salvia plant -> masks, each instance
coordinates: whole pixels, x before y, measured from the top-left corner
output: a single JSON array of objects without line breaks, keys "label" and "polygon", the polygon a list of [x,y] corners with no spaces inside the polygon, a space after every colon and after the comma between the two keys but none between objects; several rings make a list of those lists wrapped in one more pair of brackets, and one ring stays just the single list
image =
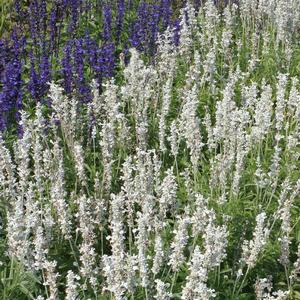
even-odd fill
[{"label": "salvia plant", "polygon": [[0,137],[0,298],[10,300],[143,299],[224,300],[287,300],[300,299],[300,194],[300,87],[299,82],[300,66],[300,4],[298,0],[248,0],[215,2],[208,1],[188,1],[178,6],[172,1],[137,2],[133,1],[102,2],[94,1],[33,1],[28,4],[16,1],[16,20],[24,26],[24,36],[16,26],[8,39],[3,39],[1,103],[2,127],[15,126],[17,132],[5,130]]}]

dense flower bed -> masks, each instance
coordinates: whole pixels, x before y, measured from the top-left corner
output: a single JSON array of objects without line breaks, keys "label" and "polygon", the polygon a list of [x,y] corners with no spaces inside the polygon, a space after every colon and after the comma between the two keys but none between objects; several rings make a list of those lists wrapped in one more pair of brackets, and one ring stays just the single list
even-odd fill
[{"label": "dense flower bed", "polygon": [[[299,0],[244,0],[216,5],[213,0],[207,0],[197,9],[189,0],[179,11],[176,19],[166,1],[155,3],[120,2],[98,6],[98,2],[68,1],[55,18],[47,6],[57,3],[30,2],[29,10],[19,6],[20,24],[28,24],[35,30],[23,38],[18,29],[12,32],[11,39],[3,42],[2,104],[3,128],[10,112],[18,112],[19,136],[6,130],[0,138],[0,300],[146,299],[221,300],[269,300],[300,299],[300,245],[299,241],[300,181],[300,47],[299,43],[300,5]],[[38,15],[50,11],[53,25],[47,27],[47,19]],[[46,29],[56,27],[53,37]],[[91,14],[97,10],[102,13],[96,17]],[[48,43],[41,42],[46,35]]]},{"label": "dense flower bed", "polygon": [[153,2],[116,0],[115,1],[67,0],[52,1],[40,0],[31,1],[27,4],[19,0],[15,0],[12,14],[13,22],[12,31],[0,39],[0,100],[1,111],[0,120],[0,130],[4,130],[14,119],[14,115],[19,119],[19,111],[21,107],[45,100],[49,89],[48,82],[54,80],[61,82],[67,95],[76,90],[84,102],[90,101],[91,97],[89,82],[91,78],[96,78],[100,84],[104,79],[112,77],[118,70],[119,58],[122,54],[127,62],[128,58],[128,49],[133,46],[145,54],[150,60],[155,53],[157,35],[169,26],[174,27],[174,42],[178,43],[179,22],[173,14],[172,0],[162,0]]}]

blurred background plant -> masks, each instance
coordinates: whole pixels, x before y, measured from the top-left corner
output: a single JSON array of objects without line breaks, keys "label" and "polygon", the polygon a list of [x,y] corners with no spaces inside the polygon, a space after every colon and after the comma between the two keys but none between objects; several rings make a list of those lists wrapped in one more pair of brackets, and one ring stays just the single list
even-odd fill
[{"label": "blurred background plant", "polygon": [[13,0],[0,0],[0,36],[6,35],[4,34],[8,32],[13,25],[12,24],[11,14],[13,6]]}]

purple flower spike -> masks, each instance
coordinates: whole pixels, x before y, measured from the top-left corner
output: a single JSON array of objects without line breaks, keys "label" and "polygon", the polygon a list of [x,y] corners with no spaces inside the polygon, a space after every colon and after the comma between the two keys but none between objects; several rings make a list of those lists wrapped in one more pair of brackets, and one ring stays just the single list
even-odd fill
[{"label": "purple flower spike", "polygon": [[84,39],[80,39],[75,41],[75,49],[74,53],[75,71],[76,76],[75,80],[76,86],[79,93],[79,96],[83,103],[84,102],[89,102],[91,99],[90,88],[88,84],[86,82],[84,72],[84,59],[85,51],[83,47],[84,43]]},{"label": "purple flower spike", "polygon": [[117,42],[119,42],[121,33],[122,32],[123,24],[125,13],[125,0],[119,0],[118,3],[118,10],[116,24],[116,38]]},{"label": "purple flower spike", "polygon": [[22,66],[20,61],[17,56],[7,64],[5,69],[4,76],[2,83],[2,90],[0,94],[0,106],[1,110],[0,119],[0,130],[6,129],[7,123],[9,116],[10,112],[14,110],[17,111],[22,107],[22,95],[21,88],[22,84],[21,75],[21,68]]},{"label": "purple flower spike", "polygon": [[62,68],[61,72],[63,77],[63,83],[64,89],[67,94],[70,94],[72,91],[73,76],[72,65],[72,58],[71,56],[72,46],[70,42],[64,47],[63,53],[64,51],[64,56],[61,63],[62,64]]},{"label": "purple flower spike", "polygon": [[107,5],[104,7],[103,14],[104,19],[103,28],[103,37],[104,41],[108,41],[111,39],[112,23],[112,15],[111,6]]},{"label": "purple flower spike", "polygon": [[179,46],[180,38],[180,20],[176,19],[173,24],[173,31],[174,35],[173,38],[174,44],[177,46]]},{"label": "purple flower spike", "polygon": [[170,27],[171,18],[172,14],[172,10],[171,1],[169,0],[161,0],[160,8],[160,12],[162,20],[162,29],[165,30],[166,30],[169,25]]}]

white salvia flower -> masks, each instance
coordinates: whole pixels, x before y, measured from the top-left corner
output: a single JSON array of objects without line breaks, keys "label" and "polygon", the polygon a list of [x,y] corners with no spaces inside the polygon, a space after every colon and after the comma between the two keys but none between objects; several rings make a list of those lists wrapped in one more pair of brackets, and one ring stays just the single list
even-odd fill
[{"label": "white salvia flower", "polygon": [[171,154],[175,157],[177,156],[178,152],[178,146],[179,148],[178,141],[178,133],[177,124],[176,120],[173,120],[170,126],[170,134],[167,138],[170,144],[171,148]]},{"label": "white salvia flower", "polygon": [[205,251],[204,256],[207,262],[207,268],[212,268],[220,265],[222,261],[226,256],[226,249],[228,242],[228,233],[225,225],[221,226],[216,226],[211,219],[205,229],[203,237],[205,242]]},{"label": "white salvia flower", "polygon": [[53,171],[53,156],[51,150],[52,149],[45,148],[42,153],[43,164],[43,168],[42,170],[43,174],[41,175],[45,178],[48,178],[49,176]]},{"label": "white salvia flower", "polygon": [[[103,264],[102,268],[106,282],[105,283],[104,290],[108,290],[109,291],[114,292],[116,283],[114,279],[114,268],[112,256],[104,255],[102,257],[102,264]],[[117,282],[117,286],[118,288],[118,284]]]},{"label": "white salvia flower", "polygon": [[300,134],[300,128],[297,123],[295,127],[295,130],[290,133],[287,137],[287,141],[286,150],[287,151],[290,163],[289,162],[287,172],[290,173],[297,169],[297,162],[300,156],[300,154],[298,151],[298,147],[300,143],[300,138],[299,140]]},{"label": "white salvia flower", "polygon": [[95,145],[95,142],[97,134],[97,129],[95,125],[92,127],[91,137],[93,141],[93,145]]},{"label": "white salvia flower", "polygon": [[281,210],[282,208],[287,201],[288,195],[292,189],[291,183],[289,178],[285,178],[285,179],[281,185],[281,191],[278,200],[278,212],[280,216]]},{"label": "white salvia flower", "polygon": [[117,121],[120,116],[119,109],[120,105],[118,97],[118,87],[115,83],[115,79],[111,79],[111,80],[104,84],[103,103],[103,113],[108,121],[109,123],[113,124]]},{"label": "white salvia flower", "polygon": [[102,231],[106,222],[105,215],[106,217],[107,208],[107,204],[105,200],[102,196],[101,194],[101,190],[99,177],[99,173],[97,172],[96,171],[94,186],[94,218],[95,226],[99,228],[101,232]]},{"label": "white salvia flower", "polygon": [[[291,8],[290,4],[292,3],[288,3],[287,2],[286,0],[279,0],[275,2],[277,3],[276,8],[274,12],[275,18],[275,23],[277,26],[277,42],[279,43],[280,41],[285,42],[288,38],[288,37],[290,30],[289,24],[292,19],[291,12]],[[288,2],[291,2],[292,1],[288,0]]]},{"label": "white salvia flower", "polygon": [[176,60],[177,50],[174,44],[173,39],[173,33],[171,27],[168,27],[162,34],[158,33],[157,42],[157,52],[156,56],[157,62],[157,68],[161,78],[164,78],[165,75],[168,79],[172,77],[176,67]]},{"label": "white salvia flower", "polygon": [[241,0],[240,7],[241,5],[241,14],[243,19],[248,21],[250,22],[252,18],[254,18],[256,17],[258,12],[257,11],[258,1],[254,0]]},{"label": "white salvia flower", "polygon": [[[135,111],[137,107],[140,109],[143,103],[142,99],[148,99],[152,96],[153,90],[153,86],[156,81],[156,71],[152,68],[147,68],[144,63],[136,49],[130,49],[131,58],[129,63],[124,70],[124,76],[126,81],[126,85],[122,87],[121,92],[124,100],[130,101]],[[138,103],[139,100],[142,103]]]},{"label": "white salvia flower", "polygon": [[205,255],[201,254],[199,247],[200,246],[196,246],[193,253],[189,268],[190,273],[187,277],[187,281],[182,291],[181,299],[186,300],[208,300],[211,298],[215,297],[214,290],[208,288],[207,286],[208,272],[207,268],[205,264],[206,258],[205,260]]},{"label": "white salvia flower", "polygon": [[258,100],[257,98],[258,92],[257,87],[257,83],[253,82],[250,86],[242,86],[242,95],[243,107],[248,109],[249,110],[253,111]]},{"label": "white salvia flower", "polygon": [[276,106],[275,109],[275,127],[279,135],[280,133],[283,128],[285,114],[286,104],[287,102],[285,98],[285,93],[287,82],[288,79],[286,74],[279,74],[277,78],[278,81],[277,86]]},{"label": "white salvia flower", "polygon": [[268,134],[269,130],[271,127],[272,122],[271,120],[273,112],[272,90],[270,86],[263,83],[263,86],[261,96],[256,103],[255,107],[254,122],[254,126],[252,126],[252,132],[253,140],[260,141]]},{"label": "white salvia flower", "polygon": [[63,88],[53,83],[50,83],[49,95],[48,95],[51,100],[51,106],[54,112],[52,116],[52,125],[54,129],[58,126],[54,124],[59,120],[60,126],[66,139],[66,141],[72,148],[74,140],[76,131],[79,118],[77,112],[78,101],[74,98],[70,101],[70,99],[63,94]]},{"label": "white salvia flower", "polygon": [[36,199],[36,192],[35,185],[31,183],[29,183],[29,187],[24,195],[23,201],[25,208],[26,206],[24,221],[26,228],[25,232],[27,236],[26,235],[26,239],[30,233],[36,230],[39,225],[40,225],[42,212],[41,209],[40,204]]},{"label": "white salvia flower", "polygon": [[211,86],[211,91],[214,92],[214,88],[215,84],[214,76],[216,72],[216,48],[214,47],[212,47],[208,52],[203,63],[203,75],[201,81],[201,86],[203,86],[207,81]]},{"label": "white salvia flower", "polygon": [[195,196],[195,202],[196,208],[191,218],[192,227],[192,231],[193,237],[197,237],[198,235],[203,233],[210,219],[212,219],[215,215],[213,211],[209,209],[208,208],[208,201],[207,199],[203,197],[203,195],[197,193]]},{"label": "white salvia flower", "polygon": [[[52,209],[50,204],[49,203],[45,203],[45,205],[42,211],[40,211],[40,215],[42,216],[44,231],[45,236],[47,240],[51,240],[52,236],[52,228],[53,228],[55,224],[55,220],[53,218],[52,213]],[[41,202],[46,201],[42,199]]]},{"label": "white salvia flower", "polygon": [[244,261],[248,267],[249,268],[253,268],[257,262],[259,254],[260,254],[264,247],[267,241],[267,239],[269,235],[269,229],[265,227],[265,224],[266,214],[263,212],[256,216],[256,226],[253,235],[253,239],[249,242],[250,241],[246,241],[243,245],[243,248],[242,261]]},{"label": "white salvia flower", "polygon": [[58,142],[55,142],[54,145],[53,150],[55,165],[53,166],[57,169],[52,171],[56,173],[54,174],[52,179],[52,183],[50,195],[50,199],[52,204],[56,211],[58,223],[59,223],[60,229],[63,235],[66,239],[70,239],[71,223],[70,218],[68,210],[68,205],[65,199],[66,198],[65,183],[65,178],[63,164],[63,156],[62,151],[59,147]]},{"label": "white salvia flower", "polygon": [[223,197],[220,197],[219,202],[219,204],[224,204],[224,201],[226,201],[226,195],[225,190],[228,179],[228,175],[232,168],[234,162],[235,156],[235,149],[229,148],[227,154],[226,152],[222,155],[223,154],[218,154],[213,158],[212,158],[210,163],[211,167],[211,171],[210,186],[211,189],[218,186],[219,185],[222,191]]},{"label": "white salvia flower", "polygon": [[16,167],[14,163],[12,161],[11,155],[7,148],[6,147],[1,135],[0,133],[0,195],[5,199],[12,197],[12,198],[15,197],[15,188],[16,182],[15,173]]},{"label": "white salvia flower", "polygon": [[126,261],[126,278],[127,276],[126,284],[126,288],[128,291],[128,292],[133,294],[137,285],[136,273],[139,269],[138,264],[138,257],[135,255],[131,255],[127,254]]},{"label": "white salvia flower", "polygon": [[135,124],[136,138],[138,143],[138,147],[144,150],[146,149],[147,142],[148,122],[148,108],[150,104],[150,100],[155,91],[156,84],[157,80],[157,74],[156,70],[152,67],[146,67],[142,60],[140,58],[138,52],[134,49],[130,49],[131,57],[130,62],[124,70],[124,75],[126,83],[122,88],[121,91],[123,101],[129,102],[130,106],[130,110],[132,115],[135,119]]},{"label": "white salvia flower", "polygon": [[35,270],[41,270],[43,267],[44,263],[46,260],[46,254],[48,253],[48,249],[45,247],[47,246],[46,241],[44,236],[44,232],[42,226],[38,226],[35,233],[34,242],[33,240],[34,249],[33,253],[34,259],[34,266]]},{"label": "white salvia flower", "polygon": [[[297,181],[296,186],[292,188],[288,179],[286,179],[283,184],[283,188],[278,201],[279,203],[279,207],[278,211],[280,220],[282,221],[281,225],[281,229],[282,235],[279,239],[281,247],[281,255],[279,259],[280,263],[286,267],[290,264],[289,257],[290,251],[289,246],[291,242],[290,239],[290,235],[292,231],[291,222],[291,209],[296,197],[298,196],[300,189],[300,180]],[[287,195],[290,190],[294,190],[289,199],[286,199]]]},{"label": "white salvia flower", "polygon": [[161,221],[159,217],[156,221],[155,226],[155,230],[154,249],[154,255],[153,260],[152,269],[151,269],[154,275],[156,275],[159,273],[160,269],[162,266],[165,259],[164,244],[162,236],[162,230],[163,226],[162,219]]},{"label": "white salvia flower", "polygon": [[134,185],[134,174],[133,176],[134,168],[133,161],[131,156],[128,156],[125,160],[122,167],[121,174],[122,172],[121,177],[120,177],[123,183],[121,188],[125,198],[125,206],[127,218],[127,222],[130,229],[132,229],[134,225],[134,204],[134,200],[136,197],[136,193]]},{"label": "white salvia flower", "polygon": [[42,110],[41,105],[42,104],[38,103],[36,109],[36,117],[34,121],[33,120],[34,125],[33,140],[33,150],[34,172],[34,177],[36,182],[37,188],[41,196],[43,194],[43,190],[44,188],[42,184],[43,182],[43,170],[42,162],[43,158],[42,154],[43,150],[42,140],[45,121],[42,115]]},{"label": "white salvia flower", "polygon": [[52,107],[56,113],[57,116],[59,120],[64,121],[64,113],[67,113],[64,111],[65,107],[64,107],[66,104],[66,97],[63,96],[63,88],[51,82],[49,85],[49,97],[52,101]]},{"label": "white salvia flower", "polygon": [[291,205],[290,201],[285,201],[284,205],[280,212],[280,219],[282,220],[281,227],[282,235],[279,239],[281,247],[281,255],[279,259],[280,263],[284,266],[287,267],[289,264],[289,257],[290,251],[289,246],[291,242],[289,236],[292,230],[290,222],[291,222],[291,212],[290,214]]},{"label": "white salvia flower", "polygon": [[238,71],[235,73],[230,75],[230,80],[223,91],[223,97],[222,101],[217,102],[216,107],[216,119],[215,126],[213,130],[214,137],[216,142],[223,140],[227,140],[235,137],[236,133],[235,126],[236,126],[235,122],[240,120],[233,120],[233,115],[239,116],[236,114],[237,110],[236,105],[234,101],[234,88],[235,84],[239,77],[239,73]]},{"label": "white salvia flower", "polygon": [[232,42],[232,38],[233,34],[232,32],[233,18],[231,11],[231,7],[234,8],[234,6],[228,5],[227,5],[224,10],[225,27],[223,31],[222,30],[221,47],[221,51],[223,54],[227,62],[229,57],[230,59],[229,51],[230,53],[230,46]]},{"label": "white salvia flower", "polygon": [[[249,78],[249,74],[253,73],[255,70],[255,68],[259,65],[257,64],[261,61],[257,58],[257,54],[256,51],[251,53],[251,56],[249,60],[249,64],[248,69],[246,75],[248,75]],[[253,49],[257,49],[255,48],[257,47],[253,46],[252,45]],[[258,37],[256,36],[258,35],[254,35],[254,38]],[[256,42],[256,41],[257,40],[253,41]]]},{"label": "white salvia flower", "polygon": [[206,37],[208,41],[208,42],[207,46],[211,46],[211,40],[215,35],[215,31],[218,24],[221,18],[219,16],[217,7],[215,5],[213,0],[207,0],[204,5],[205,19],[205,23],[204,25]]},{"label": "white salvia flower", "polygon": [[272,292],[273,287],[271,282],[272,278],[268,278],[258,279],[255,284],[255,289],[256,299],[259,300],[283,300],[287,299],[289,295],[289,291],[281,291],[281,290],[274,292]]},{"label": "white salvia flower", "polygon": [[295,283],[294,282],[298,279],[297,278],[300,273],[300,244],[298,244],[297,256],[297,260],[294,262],[292,271],[291,271],[289,279],[290,279],[290,283],[291,285]]},{"label": "white salvia flower", "polygon": [[269,181],[267,177],[267,175],[262,169],[261,160],[259,155],[258,154],[256,161],[256,166],[255,176],[257,177],[256,182],[256,183],[258,186],[258,187],[262,188],[266,187],[269,183]]},{"label": "white salvia flower", "polygon": [[298,78],[294,77],[292,79],[292,85],[289,96],[287,104],[288,111],[288,115],[289,117],[293,117],[298,108],[300,104],[300,94],[297,88],[298,84],[299,86],[299,82]]},{"label": "white salvia flower", "polygon": [[166,124],[166,120],[165,120],[169,112],[170,105],[171,101],[171,97],[172,83],[173,82],[171,78],[168,78],[168,79],[166,83],[163,88],[162,103],[161,114],[160,112],[159,119],[159,137],[160,147],[160,151],[165,152],[167,149],[165,145],[165,138]]},{"label": "white salvia flower", "polygon": [[212,151],[216,148],[216,144],[214,140],[213,129],[211,120],[211,116],[209,112],[207,106],[206,108],[206,112],[203,121],[203,123],[205,126],[207,134],[207,145],[209,150]]},{"label": "white salvia flower", "polygon": [[180,32],[179,53],[182,56],[190,52],[192,46],[193,40],[192,35],[197,22],[195,14],[195,10],[190,1],[188,1],[185,7],[181,9],[180,14]]},{"label": "white salvia flower", "polygon": [[249,140],[250,138],[242,128],[241,129],[241,125],[237,131],[237,136],[236,155],[236,159],[235,170],[233,176],[232,187],[232,191],[234,195],[238,195],[239,191],[240,180],[242,176],[244,167],[244,164],[245,158],[250,150],[250,145]]},{"label": "white salvia flower", "polygon": [[184,183],[188,196],[188,198],[191,202],[194,199],[195,193],[193,189],[193,182],[191,176],[190,170],[187,168],[185,168],[183,172],[182,171],[180,175],[184,178]]},{"label": "white salvia flower", "polygon": [[116,124],[116,144],[117,142],[118,146],[125,147],[131,145],[132,140],[131,129],[129,126],[129,123],[127,119],[123,113],[120,113],[119,116],[118,120]]},{"label": "white salvia flower", "polygon": [[78,211],[76,215],[79,225],[76,230],[76,231],[81,233],[82,238],[82,242],[79,249],[80,255],[80,259],[81,263],[80,270],[82,276],[88,279],[93,282],[97,271],[95,268],[96,260],[96,252],[94,246],[94,225],[93,214],[91,210],[92,208],[92,200],[83,195],[77,199],[76,198],[76,203],[78,207]]},{"label": "white salvia flower", "polygon": [[[116,270],[113,262],[114,258],[111,256],[103,255],[102,259],[104,275],[106,279],[106,283],[104,289],[109,291],[114,294],[115,300],[121,300],[126,299],[125,295],[126,289],[129,292],[134,293],[136,285],[135,272],[140,269],[137,267],[138,257],[134,256],[127,255],[123,260],[122,269]],[[115,277],[116,273],[121,274],[121,270],[123,274],[121,281],[117,281],[121,277]],[[117,266],[118,269],[121,266]]]},{"label": "white salvia flower", "polygon": [[68,114],[69,119],[69,123],[65,124],[68,126],[68,130],[69,138],[71,138],[71,143],[72,145],[75,138],[76,130],[78,128],[77,123],[78,125],[78,119],[81,117],[77,114],[78,108],[77,110],[78,103],[76,98],[73,98],[70,100],[67,101],[70,102],[69,107],[69,116]]},{"label": "white salvia flower", "polygon": [[[256,12],[257,14],[257,18],[260,22],[261,21],[263,17],[269,17],[270,12],[269,13],[268,8],[270,8],[270,4],[275,1],[271,1],[259,0],[258,3]],[[270,11],[272,12],[274,11],[272,10]]]},{"label": "white salvia flower", "polygon": [[152,270],[153,274],[156,275],[158,274],[163,263],[165,258],[165,255],[163,247],[163,242],[161,234],[158,231],[155,236],[154,253],[153,263]]},{"label": "white salvia flower", "polygon": [[272,284],[271,279],[273,278],[264,278],[260,279],[257,279],[256,283],[255,284],[255,289],[256,299],[259,300],[263,300],[264,298],[265,290],[266,290],[270,293],[272,290]]},{"label": "white salvia flower", "polygon": [[47,300],[58,300],[58,294],[57,279],[59,276],[59,274],[55,272],[55,269],[57,265],[57,262],[55,261],[48,261],[46,260],[43,265],[43,267],[45,275],[45,280],[44,285],[49,287],[49,298],[48,296]]},{"label": "white salvia flower", "polygon": [[[238,142],[247,149],[248,143],[243,144],[246,139],[243,132],[245,131],[249,123],[250,117],[248,112],[244,108],[238,109],[233,99],[234,92],[233,88],[234,84],[238,77],[239,72],[237,70],[237,74],[232,76],[231,81],[228,83],[223,92],[223,100],[217,103],[216,119],[216,123],[213,131],[215,142],[223,142],[222,147],[223,151],[211,157],[211,175],[210,182],[211,188],[215,187],[219,185],[224,196],[225,196],[226,186],[230,177],[228,173],[232,172],[233,165],[236,161],[237,147]],[[240,170],[243,165],[243,152],[240,152],[240,159],[237,163],[237,171],[235,181],[236,186],[239,182],[239,174]]]},{"label": "white salvia flower", "polygon": [[65,300],[75,300],[78,298],[78,294],[77,290],[79,286],[79,285],[78,281],[80,280],[80,276],[73,273],[73,271],[69,270],[67,274],[66,291],[65,289],[66,295]]},{"label": "white salvia flower", "polygon": [[45,300],[45,298],[44,297],[39,295],[35,300]]},{"label": "white salvia flower", "polygon": [[92,99],[91,103],[89,105],[91,110],[95,116],[96,119],[99,120],[101,119],[101,115],[103,102],[103,97],[100,96],[99,89],[99,85],[95,79],[92,79],[91,84],[91,92],[93,96]]},{"label": "white salvia flower", "polygon": [[159,187],[160,185],[161,187],[161,181],[160,177],[161,173],[162,162],[157,154],[155,149],[154,149],[150,151],[151,155],[152,156],[148,156],[147,155],[148,159],[152,159],[147,163],[148,167],[148,170],[152,169],[151,170],[148,175],[152,174],[153,178],[149,183],[150,190],[152,190],[156,191],[157,194]]},{"label": "white salvia flower", "polygon": [[102,124],[101,137],[100,143],[102,156],[103,170],[103,181],[104,187],[106,192],[109,192],[111,184],[112,178],[112,174],[113,154],[113,150],[115,141],[114,130],[112,123],[106,121]]},{"label": "white salvia flower", "polygon": [[277,95],[276,99],[275,118],[275,127],[276,131],[275,136],[276,144],[274,153],[272,157],[272,162],[270,167],[269,176],[272,181],[272,187],[274,188],[276,187],[280,170],[281,155],[282,149],[280,145],[280,142],[283,137],[281,132],[283,129],[285,114],[286,105],[285,92],[286,87],[287,83],[287,75],[283,74],[278,74]]},{"label": "white salvia flower", "polygon": [[97,254],[94,247],[92,242],[87,240],[84,240],[80,246],[79,250],[80,254],[80,263],[81,261],[80,272],[83,277],[89,279],[89,280],[92,285],[96,282],[96,278],[95,276],[97,272],[97,269],[95,269],[96,259]]},{"label": "white salvia flower", "polygon": [[269,300],[284,300],[288,299],[288,298],[290,294],[290,292],[289,291],[285,291],[279,290],[277,291],[272,293],[272,295],[268,298],[266,299]]},{"label": "white salvia flower", "polygon": [[156,295],[154,297],[155,299],[160,300],[167,300],[171,299],[172,295],[171,293],[166,290],[169,288],[169,284],[167,284],[162,281],[158,279],[156,281],[155,279],[156,287]]},{"label": "white salvia flower", "polygon": [[188,227],[191,221],[189,216],[188,215],[184,215],[184,216],[178,218],[177,225],[178,223],[177,228],[173,232],[175,235],[172,243],[171,244],[171,253],[169,257],[169,260],[168,265],[170,265],[173,271],[176,272],[180,269],[180,267],[185,261],[184,250],[188,242],[189,236],[188,231]]},{"label": "white salvia flower", "polygon": [[147,112],[148,108],[146,104],[140,114],[138,114],[137,119],[138,120],[136,123],[136,137],[138,146],[142,149],[146,149],[147,147],[147,142],[148,124],[148,119]]},{"label": "white salvia flower", "polygon": [[148,228],[152,228],[154,219],[156,200],[154,193],[154,191],[157,191],[159,185],[160,175],[161,162],[156,155],[154,150],[150,150],[146,152],[137,149],[137,156],[136,169],[138,173],[136,174],[135,179],[136,202],[141,206],[143,215],[146,220]]},{"label": "white salvia flower", "polygon": [[[108,152],[112,152],[112,150],[116,142],[118,141],[122,143],[125,139],[122,133],[125,133],[127,129],[124,115],[120,110],[121,104],[119,94],[119,89],[117,85],[116,86],[115,81],[116,80],[112,79],[105,84],[104,85],[104,92],[102,96],[103,97],[101,113],[102,113],[101,117],[105,119],[102,123],[103,130],[107,135],[107,138],[102,138],[102,143],[104,143],[104,148],[110,148],[108,149],[104,149],[107,157]],[[99,125],[101,125],[100,119],[99,117]],[[110,128],[104,128],[105,126]],[[106,130],[109,132],[105,132]]]},{"label": "white salvia flower", "polygon": [[158,190],[159,213],[159,217],[162,222],[165,220],[168,209],[173,206],[176,199],[177,185],[176,179],[173,172],[173,167],[172,167],[166,171],[166,176],[163,180]]},{"label": "white salvia flower", "polygon": [[84,154],[82,146],[78,143],[76,142],[74,146],[74,156],[75,164],[76,174],[81,183],[85,185],[86,179],[84,158]]},{"label": "white salvia flower", "polygon": [[147,251],[148,247],[147,243],[148,239],[148,225],[147,220],[143,214],[138,212],[137,217],[137,229],[136,244],[138,251],[138,260],[139,270],[141,282],[141,286],[145,288],[149,285],[149,271]]},{"label": "white salvia flower", "polygon": [[24,202],[21,196],[18,195],[13,204],[13,208],[11,212],[9,210],[7,213],[7,227],[6,227],[8,242],[7,240],[8,248],[8,252],[10,257],[15,257],[26,266],[30,266],[30,262],[28,260],[29,255],[30,251],[30,242],[27,238],[27,234],[29,234],[27,228],[25,221],[25,213]]},{"label": "white salvia flower", "polygon": [[185,76],[185,84],[183,88],[182,87],[181,95],[183,104],[186,103],[186,98],[188,98],[189,93],[193,86],[194,85],[199,86],[200,82],[201,70],[202,70],[201,66],[202,66],[201,62],[201,58],[199,52],[196,50],[194,54],[194,61],[189,68],[189,69]]},{"label": "white salvia flower", "polygon": [[289,245],[291,242],[288,236],[286,235],[285,235],[280,238],[279,238],[281,249],[281,255],[279,259],[280,263],[285,266],[287,266],[288,265],[290,261],[289,260],[289,253],[290,253],[289,249]]},{"label": "white salvia flower", "polygon": [[187,98],[181,112],[180,117],[179,130],[181,137],[185,139],[188,148],[190,152],[191,161],[194,168],[196,171],[201,154],[202,147],[204,146],[200,130],[200,121],[197,115],[198,99],[197,88],[195,84],[192,89],[187,96]]},{"label": "white salvia flower", "polygon": [[117,195],[111,194],[111,220],[110,224],[111,232],[111,236],[106,237],[110,241],[112,256],[111,254],[110,261],[114,269],[110,271],[113,272],[114,285],[107,288],[112,292],[113,292],[116,299],[123,299],[123,296],[126,290],[126,275],[124,272],[124,263],[126,254],[125,251],[125,246],[124,242],[125,238],[125,230],[123,222],[124,214],[124,206],[125,202],[124,199],[124,195],[121,193]]},{"label": "white salvia flower", "polygon": [[30,160],[30,149],[32,146],[32,124],[28,123],[29,116],[25,112],[21,112],[21,124],[24,130],[22,138],[16,142],[15,153],[16,160],[17,166],[17,171],[19,179],[18,184],[18,191],[21,195],[25,192],[29,182],[30,172],[30,166],[29,168]]},{"label": "white salvia flower", "polygon": [[269,170],[268,175],[273,188],[275,189],[277,185],[279,175],[280,171],[280,166],[282,149],[279,145],[279,143],[278,141],[274,147],[274,152],[271,161],[270,169]]},{"label": "white salvia flower", "polygon": [[257,57],[257,51],[254,50],[259,46],[260,34],[255,30],[254,29],[251,35],[251,39],[252,49],[253,49],[251,55],[251,59],[255,60],[254,66],[252,67],[251,68],[251,63],[250,61],[249,66],[248,71],[250,72],[254,71],[255,64],[259,61]]},{"label": "white salvia flower", "polygon": [[34,176],[38,190],[41,195],[43,194],[43,188],[44,188],[42,184],[43,179],[42,174],[43,174],[42,167],[42,161],[43,155],[42,157],[43,148],[41,143],[40,136],[36,136],[33,143],[33,150],[34,170]]}]

